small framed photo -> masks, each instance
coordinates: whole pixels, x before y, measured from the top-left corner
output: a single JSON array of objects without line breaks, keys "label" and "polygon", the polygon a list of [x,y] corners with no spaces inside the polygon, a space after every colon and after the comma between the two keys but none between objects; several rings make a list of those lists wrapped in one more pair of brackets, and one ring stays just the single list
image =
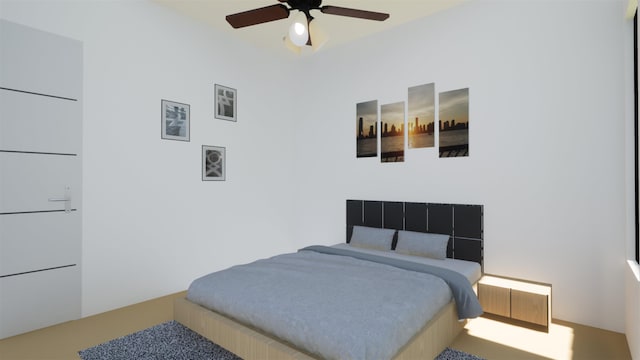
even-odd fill
[{"label": "small framed photo", "polygon": [[237,119],[237,92],[235,89],[220,85],[215,84],[215,118],[224,120],[233,121],[235,122]]},{"label": "small framed photo", "polygon": [[225,147],[220,147],[204,145],[202,147],[202,181],[225,181],[226,173],[225,175],[226,159],[226,151]]},{"label": "small framed photo", "polygon": [[164,139],[186,141],[190,141],[190,105],[167,100],[161,100],[161,138]]}]

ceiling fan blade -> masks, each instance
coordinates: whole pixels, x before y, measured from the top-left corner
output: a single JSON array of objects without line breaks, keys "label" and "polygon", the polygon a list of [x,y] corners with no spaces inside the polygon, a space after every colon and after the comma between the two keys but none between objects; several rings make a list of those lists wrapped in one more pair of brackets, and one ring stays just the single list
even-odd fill
[{"label": "ceiling fan blade", "polygon": [[389,14],[362,10],[334,6],[324,6],[319,10],[323,13],[327,14],[345,16],[366,19],[371,20],[382,21],[386,20],[389,16]]},{"label": "ceiling fan blade", "polygon": [[234,28],[239,28],[287,18],[289,15],[289,10],[285,5],[277,4],[247,11],[226,16],[227,22]]}]

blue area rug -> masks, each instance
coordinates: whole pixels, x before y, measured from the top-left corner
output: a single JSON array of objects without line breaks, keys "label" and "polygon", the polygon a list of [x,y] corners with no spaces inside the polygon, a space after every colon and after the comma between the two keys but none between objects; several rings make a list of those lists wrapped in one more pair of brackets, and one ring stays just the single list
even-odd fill
[{"label": "blue area rug", "polygon": [[173,360],[241,360],[240,358],[175,321],[169,321],[117,339],[80,351],[79,355],[82,360]]},{"label": "blue area rug", "polygon": [[[170,321],[93,347],[79,351],[80,359],[85,360],[129,360],[133,359],[140,360],[243,360],[235,355],[182,325],[174,321]],[[483,359],[457,350],[446,348],[435,360],[483,360]]]},{"label": "blue area rug", "polygon": [[485,360],[485,359],[457,350],[449,348],[446,348],[435,360]]}]

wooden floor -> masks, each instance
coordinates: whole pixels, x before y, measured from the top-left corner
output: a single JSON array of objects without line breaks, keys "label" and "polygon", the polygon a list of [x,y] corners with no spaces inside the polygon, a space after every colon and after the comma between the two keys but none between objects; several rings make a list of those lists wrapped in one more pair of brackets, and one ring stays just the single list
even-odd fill
[{"label": "wooden floor", "polygon": [[177,296],[185,296],[184,292],[167,296],[78,320],[68,322],[5,339],[0,340],[0,360],[64,360],[80,359],[77,352],[121,336],[147,328],[173,319],[173,301]]},{"label": "wooden floor", "polygon": [[[556,321],[552,324],[549,333],[529,329],[485,318],[471,320],[450,347],[492,360],[509,359],[601,359],[623,360],[631,359],[625,337],[621,334],[566,322]],[[167,296],[116,310],[5,339],[0,341],[0,360],[79,359],[78,351],[107,341],[173,319],[172,304],[174,298],[184,296],[184,292]]]},{"label": "wooden floor", "polygon": [[631,360],[630,352],[624,334],[604,330],[568,322],[553,320],[548,332],[509,324],[501,321],[480,317],[469,322],[450,347],[480,356],[487,359],[506,359],[529,360],[554,359],[605,360]]}]

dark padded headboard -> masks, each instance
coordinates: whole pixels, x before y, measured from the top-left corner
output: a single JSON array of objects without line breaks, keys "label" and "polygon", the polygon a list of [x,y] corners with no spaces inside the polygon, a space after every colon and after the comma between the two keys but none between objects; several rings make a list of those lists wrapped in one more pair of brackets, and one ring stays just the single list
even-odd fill
[{"label": "dark padded headboard", "polygon": [[[350,240],[354,225],[401,230],[446,234],[450,235],[446,257],[477,262],[483,265],[483,205],[475,205],[403,202],[357,200],[346,200],[347,243]],[[394,239],[393,248],[395,248],[396,240]]]}]

